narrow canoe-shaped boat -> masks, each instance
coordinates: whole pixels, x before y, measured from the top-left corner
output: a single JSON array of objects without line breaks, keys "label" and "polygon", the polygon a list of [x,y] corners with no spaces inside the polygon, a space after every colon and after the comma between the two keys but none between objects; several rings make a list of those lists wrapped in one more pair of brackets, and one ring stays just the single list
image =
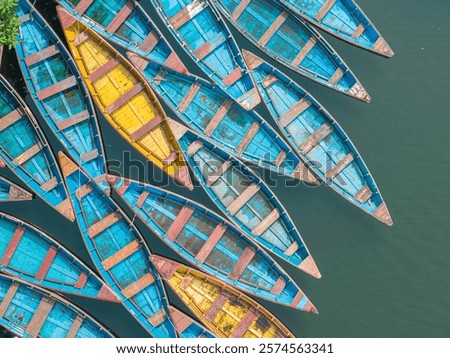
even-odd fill
[{"label": "narrow canoe-shaped boat", "polygon": [[201,185],[217,206],[226,216],[231,221],[245,233],[264,247],[288,262],[316,278],[321,278],[320,272],[294,224],[279,200],[266,184],[250,169],[241,162],[187,128],[171,120],[171,125],[188,162]]},{"label": "narrow canoe-shaped boat", "polygon": [[3,57],[3,53],[4,49],[3,46],[0,46],[0,68],[1,66]]},{"label": "narrow canoe-shaped boat", "polygon": [[68,52],[55,33],[39,13],[25,0],[20,0],[17,13],[21,20],[20,33],[20,41],[16,48],[17,57],[28,89],[38,109],[55,135],[79,165],[97,182],[101,182],[106,171],[104,152],[97,120],[93,105],[78,71]]},{"label": "narrow canoe-shaped boat", "polygon": [[93,98],[109,123],[137,150],[158,167],[171,176],[177,181],[188,188],[192,188],[190,175],[177,143],[167,124],[165,113],[150,87],[128,61],[90,29],[78,21],[63,8],[57,7],[58,14],[68,43],[77,65]]},{"label": "narrow canoe-shaped boat", "polygon": [[258,85],[262,98],[279,128],[304,162],[310,163],[310,168],[319,178],[347,200],[389,226],[393,224],[391,217],[372,176],[357,150],[344,131],[328,111],[301,87],[279,71],[250,52],[245,51],[244,56]]},{"label": "narrow canoe-shaped boat", "polygon": [[156,270],[149,259],[151,253],[144,239],[134,226],[132,222],[111,198],[105,195],[85,174],[79,167],[60,151],[59,156],[62,169],[76,215],[79,228],[91,258],[102,277],[137,321],[155,338],[176,338],[176,332],[170,318],[166,293]]},{"label": "narrow canoe-shaped boat", "polygon": [[0,274],[0,324],[17,336],[24,338],[113,338],[113,336],[108,330],[82,310],[67,300],[57,295],[37,286],[32,285],[21,280]]},{"label": "narrow canoe-shaped boat", "polygon": [[5,178],[0,175],[0,202],[22,201],[31,200],[33,199],[33,195],[29,192],[12,182]]},{"label": "narrow canoe-shaped boat", "polygon": [[98,0],[56,0],[60,4],[80,21],[97,32],[102,36],[126,49],[178,71],[187,72],[183,64],[168,42],[160,32],[149,16],[139,4],[136,0],[120,0],[116,1]]},{"label": "narrow canoe-shaped boat", "polygon": [[172,319],[172,320],[180,338],[217,338],[212,332],[190,317],[181,311],[170,305],[169,309]]},{"label": "narrow canoe-shaped boat", "polygon": [[315,184],[319,183],[310,173],[287,143],[279,136],[269,124],[254,111],[246,111],[236,104],[222,91],[210,83],[192,75],[181,74],[150,62],[132,53],[127,53],[128,57],[148,81],[155,91],[177,116],[197,132],[206,136],[212,141],[229,153],[243,160],[274,172]]},{"label": "narrow canoe-shaped boat", "polygon": [[293,338],[294,336],[278,319],[258,303],[234,288],[213,277],[169,259],[154,255],[151,259],[161,276],[199,320],[217,336],[223,338]]},{"label": "narrow canoe-shaped boat", "polygon": [[370,97],[350,69],[333,49],[320,35],[314,28],[297,17],[284,10],[283,6],[272,0],[212,0],[226,17],[248,40],[275,60],[300,74],[332,89],[366,102],[370,102]]},{"label": "narrow canoe-shaped boat", "polygon": [[27,282],[53,291],[57,291],[63,294],[70,294],[107,301],[120,302],[108,286],[99,279],[95,273],[70,252],[41,230],[15,217],[0,212],[0,271],[18,277]]},{"label": "narrow canoe-shaped boat", "polygon": [[135,181],[110,176],[106,176],[112,187],[144,223],[162,240],[171,248],[189,262],[204,271],[239,289],[258,297],[306,311],[317,313],[316,309],[292,278],[283,270],[281,266],[256,244],[227,221],[201,205],[171,192]]},{"label": "narrow canoe-shaped boat", "polygon": [[253,82],[249,75],[239,49],[227,26],[215,8],[207,0],[151,0],[164,22],[186,52],[210,78],[214,82],[232,98],[246,110],[250,110],[260,102],[260,98]]},{"label": "narrow canoe-shaped boat", "polygon": [[36,120],[25,103],[4,77],[0,74],[0,156],[3,162],[38,196],[67,219],[74,221],[75,217],[66,192],[56,160],[48,145],[47,141]]},{"label": "narrow canoe-shaped boat", "polygon": [[306,20],[335,36],[346,41],[351,44],[358,46],[386,57],[392,57],[394,54],[390,47],[358,5],[352,0],[278,0],[289,9]]}]

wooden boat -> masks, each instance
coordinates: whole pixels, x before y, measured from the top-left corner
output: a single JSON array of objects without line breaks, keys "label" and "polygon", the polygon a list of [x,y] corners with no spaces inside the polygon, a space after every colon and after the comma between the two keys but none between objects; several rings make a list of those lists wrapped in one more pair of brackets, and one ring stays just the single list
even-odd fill
[{"label": "wooden boat", "polygon": [[281,72],[250,52],[245,51],[244,56],[258,85],[262,98],[279,128],[304,162],[310,163],[310,168],[319,178],[347,200],[384,223],[392,226],[392,220],[386,205],[367,167],[353,144],[344,131],[328,111],[300,86]]},{"label": "wooden boat", "polygon": [[37,286],[32,285],[19,279],[0,274],[0,324],[12,333],[22,338],[113,338],[113,335],[104,327],[92,317],[69,301],[57,295]]},{"label": "wooden boat", "polygon": [[199,66],[211,80],[246,110],[250,110],[261,102],[253,81],[249,75],[237,44],[225,23],[215,8],[211,6],[209,2],[204,0],[150,0],[169,29],[185,51]]},{"label": "wooden boat", "polygon": [[120,302],[108,286],[90,269],[73,254],[41,230],[15,217],[0,212],[0,271],[16,277],[20,277],[22,280],[41,287],[64,294],[72,294],[105,301]]},{"label": "wooden boat", "polygon": [[181,311],[170,305],[169,310],[176,329],[180,338],[217,338],[212,332],[190,317]]},{"label": "wooden boat", "polygon": [[58,166],[45,137],[32,113],[17,93],[4,77],[0,75],[0,156],[3,162],[38,196],[54,209],[71,221],[75,220],[74,214],[64,186]]},{"label": "wooden boat", "polygon": [[150,62],[132,53],[126,53],[130,60],[148,81],[154,90],[177,116],[197,132],[201,133],[226,151],[243,160],[269,170],[314,184],[319,183],[311,174],[289,146],[273,129],[269,124],[254,111],[246,111],[232,101],[223,91],[198,77],[179,73]]},{"label": "wooden boat", "polygon": [[104,152],[98,123],[91,99],[77,69],[68,52],[55,33],[39,13],[32,6],[27,0],[20,0],[17,10],[18,15],[21,20],[20,31],[20,41],[16,48],[16,52],[25,82],[36,106],[53,132],[71,156],[96,182],[101,183],[106,172],[106,166]]},{"label": "wooden boat", "polygon": [[22,201],[31,200],[33,199],[33,194],[32,194],[14,183],[5,178],[0,175],[0,202]]},{"label": "wooden boat", "polygon": [[104,116],[123,138],[150,161],[181,184],[191,189],[193,188],[189,172],[178,145],[166,122],[166,114],[149,86],[142,77],[114,48],[109,45],[90,29],[78,21],[63,8],[58,6],[57,10],[66,38],[75,61],[90,92]]},{"label": "wooden boat", "polygon": [[2,45],[1,47],[0,45],[0,67],[1,67],[3,56],[3,50],[4,50]]},{"label": "wooden boat", "polygon": [[294,13],[331,34],[352,44],[376,53],[386,57],[392,57],[394,54],[390,47],[358,5],[352,0],[280,0],[281,3]]},{"label": "wooden boat", "polygon": [[102,192],[85,174],[77,165],[61,152],[59,152],[60,163],[73,206],[77,216],[77,222],[86,246],[97,269],[104,280],[119,298],[134,318],[155,338],[176,338],[176,332],[170,318],[166,293],[156,270],[149,259],[151,253],[144,239],[134,226],[132,222],[113,200]]},{"label": "wooden boat", "polygon": [[321,275],[300,234],[285,209],[272,191],[253,171],[238,160],[182,125],[171,120],[171,125],[188,162],[201,185],[212,200],[225,215],[232,222],[246,234],[262,246],[288,262],[314,277],[320,279]]},{"label": "wooden boat", "polygon": [[85,25],[93,29],[103,37],[113,42],[126,49],[178,71],[187,72],[185,67],[175,52],[148,15],[137,1],[133,0],[110,1],[104,0],[56,0],[61,5],[81,22]]},{"label": "wooden boat", "polygon": [[243,291],[267,300],[301,310],[317,313],[316,308],[293,280],[276,261],[249,238],[220,216],[201,205],[186,198],[159,188],[135,181],[116,177],[108,175],[107,178],[111,186],[137,216],[162,240],[172,249],[189,262],[203,271]]},{"label": "wooden boat", "polygon": [[370,102],[370,97],[362,85],[344,62],[334,50],[320,35],[314,28],[297,17],[286,11],[277,1],[265,0],[211,0],[236,29],[242,33],[247,39],[273,59],[294,71],[325,86],[365,102]]},{"label": "wooden boat", "polygon": [[154,255],[151,259],[161,276],[198,319],[218,337],[223,338],[294,338],[293,334],[273,315],[258,303],[234,288],[213,277],[169,259]]}]

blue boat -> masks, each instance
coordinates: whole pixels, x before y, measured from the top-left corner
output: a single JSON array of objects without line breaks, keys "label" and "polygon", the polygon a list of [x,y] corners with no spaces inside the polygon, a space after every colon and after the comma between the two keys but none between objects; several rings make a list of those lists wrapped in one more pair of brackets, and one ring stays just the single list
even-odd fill
[{"label": "blue boat", "polygon": [[281,72],[250,52],[245,51],[244,56],[258,85],[262,98],[279,128],[300,157],[319,178],[347,200],[387,225],[391,226],[393,222],[386,205],[368,169],[354,145],[340,126],[328,111],[300,86]]},{"label": "blue boat", "polygon": [[132,53],[127,53],[128,58],[144,76],[153,89],[178,117],[197,132],[204,135],[227,152],[245,161],[280,174],[285,175],[314,184],[318,183],[317,179],[310,173],[300,159],[284,140],[279,136],[269,124],[254,111],[245,111],[220,89],[210,83],[192,75],[181,74],[154,63],[148,61]]},{"label": "blue boat", "polygon": [[16,51],[22,73],[31,96],[40,112],[53,132],[71,156],[97,183],[101,183],[106,172],[106,166],[104,152],[97,119],[90,97],[78,71],[68,52],[56,34],[37,11],[25,0],[20,0],[17,13],[21,21],[19,37],[19,43],[16,47]]},{"label": "blue boat", "polygon": [[316,278],[320,279],[321,275],[303,240],[293,222],[279,200],[266,184],[249,168],[241,162],[212,144],[203,137],[196,134],[184,126],[171,120],[170,124],[183,152],[197,179],[211,199],[230,221],[234,223],[238,228],[262,246],[291,264]]},{"label": "blue boat", "polygon": [[108,330],[82,310],[67,300],[55,294],[36,286],[32,285],[21,280],[0,274],[0,324],[12,333],[22,338],[113,338],[113,336]]},{"label": "blue boat", "polygon": [[29,192],[12,182],[5,178],[0,175],[0,202],[22,201],[31,200],[33,199],[33,195]]},{"label": "blue boat", "polygon": [[178,71],[187,72],[186,68],[175,52],[148,15],[139,4],[136,0],[119,0],[115,1],[99,0],[57,0],[58,3],[75,16],[77,20],[83,23],[94,30],[103,37],[113,42],[126,49]]},{"label": "blue boat", "polygon": [[176,329],[180,338],[217,338],[212,332],[196,321],[181,311],[170,305],[169,310]]},{"label": "blue boat", "polygon": [[45,137],[32,113],[17,93],[4,77],[0,75],[0,158],[34,193],[62,215],[71,221],[75,220],[71,204],[66,192],[58,166]]},{"label": "blue boat", "polygon": [[386,57],[392,57],[394,53],[387,43],[358,5],[352,0],[278,0],[292,12],[333,35],[352,44]]},{"label": "blue boat", "polygon": [[0,271],[19,278],[31,284],[64,294],[71,294],[105,301],[120,302],[108,286],[90,269],[75,256],[48,235],[41,230],[15,217],[0,212]]},{"label": "blue boat", "polygon": [[166,25],[185,51],[199,66],[209,78],[245,109],[249,110],[256,106],[260,101],[259,95],[243,61],[239,48],[225,23],[215,8],[207,0],[151,0]]},{"label": "blue boat", "polygon": [[134,318],[155,338],[176,338],[176,332],[170,318],[166,293],[156,270],[150,261],[151,252],[142,236],[134,226],[132,222],[113,200],[99,189],[74,162],[61,152],[58,153],[64,177],[76,215],[79,228],[89,253],[97,269],[104,280],[111,288]]},{"label": "blue boat", "polygon": [[236,29],[242,33],[247,39],[273,59],[294,71],[325,86],[365,102],[370,102],[370,97],[362,85],[344,62],[334,50],[320,35],[312,26],[285,10],[283,6],[273,0],[211,0]]},{"label": "blue boat", "polygon": [[291,307],[309,312],[317,313],[316,308],[293,280],[276,261],[247,236],[243,234],[230,223],[200,204],[178,195],[159,188],[135,181],[116,177],[108,175],[107,177],[113,189],[145,224],[162,240],[172,249],[189,262],[205,272],[218,278],[226,283],[254,296]]}]

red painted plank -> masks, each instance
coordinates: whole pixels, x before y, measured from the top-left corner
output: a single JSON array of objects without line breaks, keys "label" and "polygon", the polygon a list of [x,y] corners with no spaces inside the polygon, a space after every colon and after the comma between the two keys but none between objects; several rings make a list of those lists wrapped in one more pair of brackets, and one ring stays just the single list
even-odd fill
[{"label": "red painted plank", "polygon": [[225,303],[230,297],[229,293],[224,290],[221,290],[219,294],[215,300],[211,305],[207,312],[205,312],[204,316],[203,316],[206,321],[210,322],[214,320],[214,319],[221,310]]},{"label": "red painted plank", "polygon": [[230,338],[242,338],[250,326],[251,324],[255,319],[257,315],[251,308],[242,319],[237,326],[234,331],[230,334]]},{"label": "red painted plank", "polygon": [[125,93],[120,97],[113,103],[105,108],[106,112],[110,114],[111,114],[125,104],[131,100],[131,99],[144,90],[144,88],[143,84],[139,83],[137,83],[132,89]]},{"label": "red painted plank", "polygon": [[126,20],[132,11],[133,9],[133,4],[129,1],[120,11],[116,16],[112,22],[106,27],[106,31],[111,34],[116,32],[120,27]]},{"label": "red painted plank", "polygon": [[81,15],[85,14],[84,13],[89,7],[93,2],[95,0],[81,0],[75,8],[75,11]]},{"label": "red painted plank", "polygon": [[169,229],[166,235],[169,240],[174,241],[175,241],[177,237],[183,229],[189,219],[192,215],[194,211],[194,209],[193,208],[188,206],[184,206],[181,210]]},{"label": "red painted plank", "polygon": [[90,113],[86,110],[83,111],[78,113],[68,118],[56,123],[56,125],[60,131],[64,130],[84,121],[88,120],[90,117]]},{"label": "red painted plank", "polygon": [[1,265],[8,266],[8,265],[24,234],[26,230],[23,226],[18,226],[15,231],[6,249],[0,262]]},{"label": "red painted plank", "polygon": [[151,31],[147,37],[144,40],[139,47],[142,51],[151,52],[157,44],[158,42],[158,37],[155,33],[154,31]]},{"label": "red painted plank", "polygon": [[226,227],[220,224],[215,227],[215,228],[196,256],[195,259],[202,263],[205,261],[218,242],[220,240],[227,229]]},{"label": "red painted plank", "polygon": [[242,69],[239,67],[238,67],[229,74],[224,79],[223,77],[222,81],[225,85],[230,86],[233,84],[242,77]]},{"label": "red painted plank", "polygon": [[256,254],[255,250],[251,247],[246,247],[246,248],[235,265],[234,266],[232,270],[228,275],[228,278],[232,280],[238,280],[241,275],[247,267],[248,265]]},{"label": "red painted plank", "polygon": [[163,164],[165,165],[169,165],[176,161],[178,157],[176,152],[171,152],[167,157],[162,160]]},{"label": "red painted plank", "polygon": [[69,77],[48,87],[38,92],[37,91],[37,95],[41,101],[42,101],[54,95],[64,91],[68,89],[77,85],[77,81],[74,75]]},{"label": "red painted plank", "polygon": [[45,277],[57,253],[57,248],[51,245],[35,277],[38,280],[43,280]]},{"label": "red painted plank", "polygon": [[80,289],[84,288],[85,284],[86,285],[88,277],[86,273],[82,272],[81,271],[77,281],[74,286],[75,288]]},{"label": "red painted plank", "polygon": [[149,195],[149,192],[145,191],[143,191],[139,197],[136,203],[136,206],[141,209],[145,201]]},{"label": "red painted plank", "polygon": [[116,67],[116,66],[121,63],[115,58],[111,58],[109,61],[90,74],[89,78],[91,82],[95,82],[96,81]]},{"label": "red painted plank", "polygon": [[161,115],[158,115],[146,123],[141,127],[129,136],[134,141],[138,140],[143,137],[155,128],[162,123],[162,119]]},{"label": "red painted plank", "polygon": [[59,51],[54,44],[50,46],[25,58],[25,62],[27,66],[30,66],[45,59],[49,58],[59,53]]}]

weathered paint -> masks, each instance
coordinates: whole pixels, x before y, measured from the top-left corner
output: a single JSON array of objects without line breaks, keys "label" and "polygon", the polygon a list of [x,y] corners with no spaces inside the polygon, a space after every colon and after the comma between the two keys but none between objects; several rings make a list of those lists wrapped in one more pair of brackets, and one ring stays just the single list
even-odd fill
[{"label": "weathered paint", "polygon": [[[29,20],[20,23],[19,43],[16,47],[16,52],[24,79],[32,98],[38,109],[55,135],[71,156],[86,171],[90,177],[100,183],[106,172],[106,166],[103,146],[97,119],[90,97],[78,71],[68,52],[56,34],[43,18],[31,5],[28,1],[20,0],[17,12],[19,17],[30,14]],[[42,94],[51,89],[55,89],[43,98]],[[70,79],[69,84],[64,88],[63,84]],[[108,190],[106,183],[104,181],[104,189]]]},{"label": "weathered paint", "polygon": [[216,338],[216,336],[209,330],[195,320],[190,317],[181,311],[170,305],[169,309],[171,316],[180,338]]},{"label": "weathered paint", "polygon": [[69,301],[57,295],[37,286],[32,285],[21,280],[0,274],[0,324],[17,336],[24,338],[113,338],[113,336],[107,329],[81,309]]},{"label": "weathered paint", "polygon": [[151,0],[166,25],[185,51],[209,77],[216,84],[245,109],[249,110],[256,106],[260,101],[259,95],[243,61],[239,48],[225,23],[215,8],[207,0]]},{"label": "weathered paint", "polygon": [[94,100],[108,121],[124,139],[149,160],[180,183],[188,188],[192,188],[190,175],[177,143],[170,131],[166,121],[166,116],[163,109],[149,86],[128,61],[90,29],[78,21],[63,8],[58,7],[57,11],[70,49],[80,72]]},{"label": "weathered paint", "polygon": [[1,176],[0,177],[0,202],[23,201],[32,200],[34,195],[27,191],[16,184]]},{"label": "weathered paint", "polygon": [[[317,278],[322,277],[296,227],[281,203],[267,185],[249,168],[239,161],[182,125],[172,121],[171,126],[173,127],[188,162],[201,185],[217,206],[226,216],[230,220],[246,234],[261,245],[291,264]],[[227,161],[232,163],[228,169],[219,175],[219,179],[208,185],[209,177],[217,175],[217,170]],[[194,143],[202,143],[194,153],[189,154],[189,147]],[[273,215],[274,210],[278,215]]]},{"label": "weathered paint", "polygon": [[[231,98],[218,88],[210,83],[192,75],[181,74],[156,64],[147,61],[129,52],[128,57],[144,76],[155,91],[177,116],[197,132],[205,135],[212,141],[229,153],[241,159],[266,169],[314,184],[318,183],[314,176],[310,174],[299,158],[288,145],[273,129],[269,124],[254,111],[246,111],[233,102]],[[196,93],[187,106],[183,104],[183,99],[196,87]],[[257,131],[251,139],[246,134],[257,127]],[[245,149],[242,145],[245,136],[248,140]]]},{"label": "weathered paint", "polygon": [[370,97],[361,84],[345,63],[334,50],[314,28],[302,20],[286,11],[282,6],[275,1],[265,0],[251,0],[247,1],[231,0],[211,0],[227,19],[250,41],[273,59],[304,76],[330,88],[369,103]]},{"label": "weathered paint", "polygon": [[281,72],[246,50],[244,56],[250,67],[264,102],[279,128],[300,157],[321,180],[346,199],[369,214],[388,225],[392,225],[393,223],[385,204],[372,176],[351,140],[329,112],[307,92],[301,87]]},{"label": "weathered paint", "polygon": [[14,89],[1,74],[0,76],[0,156],[2,160],[33,192],[61,214],[71,221],[75,219],[56,161],[44,135],[32,113]]},{"label": "weathered paint", "polygon": [[0,271],[18,277],[27,282],[53,291],[57,291],[63,294],[67,293],[107,301],[120,302],[107,285],[90,269],[73,254],[44,232],[36,227],[19,219],[4,213],[0,213]]},{"label": "weathered paint", "polygon": [[272,314],[262,306],[241,292],[213,277],[169,259],[153,255],[152,261],[159,271],[161,276],[198,319],[217,336],[223,338],[294,338],[293,334]]},{"label": "weathered paint", "polygon": [[387,43],[369,19],[357,4],[352,0],[278,0],[294,13],[331,34],[352,44],[386,57],[392,57],[394,53]]},{"label": "weathered paint", "polygon": [[[134,52],[151,60],[165,65],[178,71],[187,72],[185,67],[172,48],[148,15],[137,1],[133,0],[105,1],[106,0],[57,0],[59,4],[75,16],[77,20],[88,26],[107,39],[130,51]],[[121,13],[120,24],[115,20]]]},{"label": "weathered paint", "polygon": [[[108,176],[111,186],[142,221],[162,240],[171,248],[189,262],[202,270],[243,291],[264,299],[298,309],[318,313],[314,306],[290,276],[283,270],[281,266],[247,236],[236,229],[233,225],[205,207],[186,198],[159,188],[131,180]],[[294,299],[300,295],[301,299],[293,306]]]},{"label": "weathered paint", "polygon": [[132,222],[113,200],[102,192],[85,174],[82,170],[63,153],[59,152],[61,167],[74,209],[77,215],[77,222],[85,244],[97,269],[104,280],[115,293],[132,316],[155,338],[176,338],[176,332],[169,315],[167,298],[165,290],[152,263],[149,258],[151,253],[145,241]]}]

